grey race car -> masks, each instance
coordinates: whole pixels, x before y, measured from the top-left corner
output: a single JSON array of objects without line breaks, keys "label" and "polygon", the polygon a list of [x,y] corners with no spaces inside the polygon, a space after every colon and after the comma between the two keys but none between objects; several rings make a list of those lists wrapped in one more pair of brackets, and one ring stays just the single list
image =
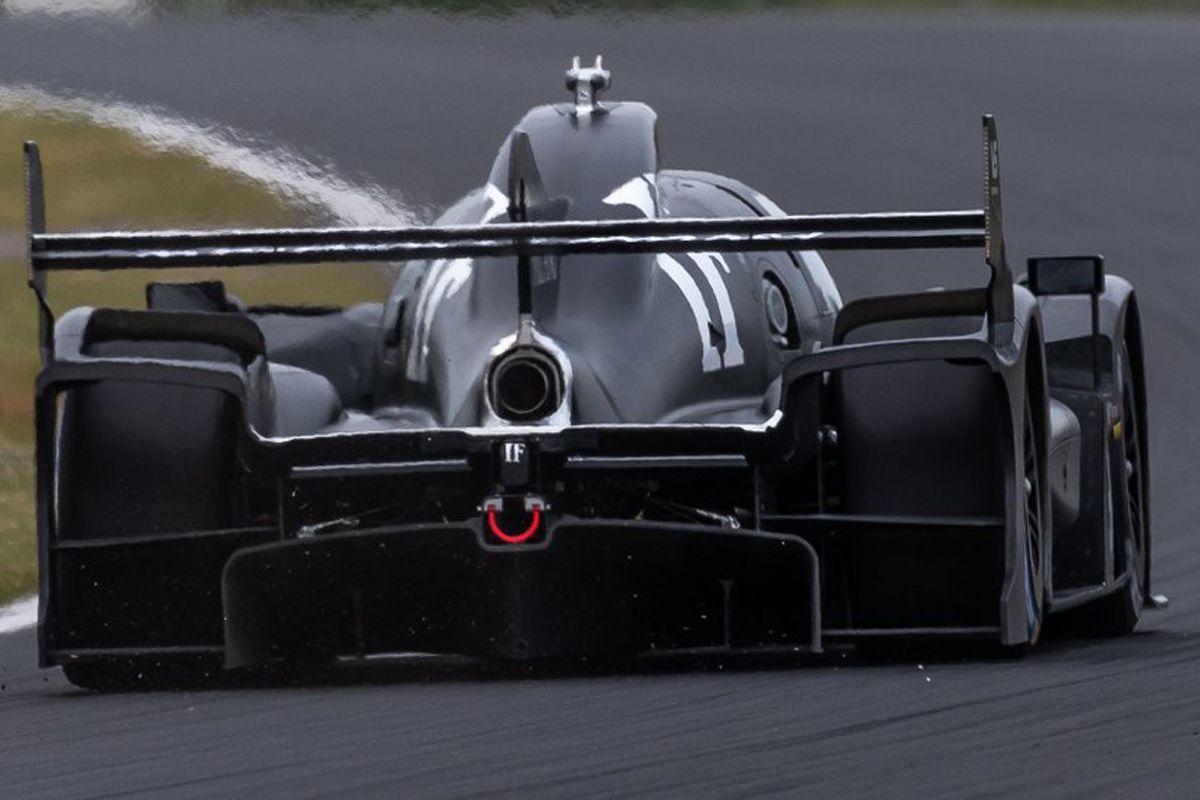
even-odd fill
[{"label": "grey race car", "polygon": [[[600,101],[610,76],[598,63],[566,74],[573,102],[532,109],[509,134],[484,185],[450,207],[434,227],[47,234],[38,148],[27,144],[31,281],[41,309],[44,368],[37,383],[38,524],[41,550],[40,658],[83,687],[112,688],[206,672],[414,651],[499,659],[554,659],[669,651],[820,651],[826,644],[925,639],[984,640],[1018,648],[1035,642],[1049,613],[1069,612],[1077,624],[1104,635],[1132,631],[1151,596],[1146,413],[1140,318],[1133,288],[1092,256],[1031,259],[1027,282],[1015,283],[1004,253],[995,124],[984,118],[986,200],[979,211],[791,216],[736,179],[660,166],[654,112],[642,103]],[[58,270],[291,264],[376,261],[401,265],[387,303],[346,308],[245,307],[218,282],[150,283],[145,310],[74,308],[55,320],[47,303],[47,276]],[[959,247],[970,264],[985,260],[992,279],[983,288],[873,297],[843,304],[819,251]]]}]

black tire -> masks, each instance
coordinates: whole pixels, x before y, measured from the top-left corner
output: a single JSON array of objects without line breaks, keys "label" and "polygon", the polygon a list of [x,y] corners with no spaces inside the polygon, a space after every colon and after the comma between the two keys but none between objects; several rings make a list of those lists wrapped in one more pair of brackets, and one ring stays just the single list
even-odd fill
[{"label": "black tire", "polygon": [[[59,513],[58,536],[67,540],[218,529],[232,526],[235,509],[234,481],[236,402],[219,390],[147,383],[101,382],[70,390],[65,394],[58,476]],[[222,348],[197,343],[107,342],[91,348],[95,355],[121,357],[207,358],[226,361],[236,357]]]},{"label": "black tire", "polygon": [[[55,480],[56,539],[64,544],[115,538],[130,540],[238,527],[244,517],[237,458],[238,404],[231,396],[214,389],[146,382],[100,381],[70,388],[64,393]],[[189,556],[186,544],[149,548],[82,548],[54,550],[54,578],[48,634],[50,646],[63,651],[128,649],[220,645],[222,634],[219,566],[208,549],[198,548]],[[88,351],[100,356],[232,361],[237,355],[223,348],[199,342],[100,342]],[[131,685],[116,665],[75,663],[67,677],[78,685],[101,688]]]},{"label": "black tire", "polygon": [[[1024,512],[1022,531],[1023,551],[1024,602],[1027,610],[1027,640],[1013,645],[966,643],[924,645],[945,656],[950,651],[1008,658],[1023,656],[1041,637],[1046,610],[1046,559],[1048,548],[1046,527],[1050,520],[1044,470],[1047,447],[1045,426],[1040,423],[1036,410],[1045,398],[1030,380],[1030,391],[1024,404],[1022,432],[1023,475],[1018,487]],[[885,661],[902,660],[915,650],[926,651],[912,642],[861,642],[855,646],[858,656],[865,661]],[[1042,421],[1046,418],[1043,405]]]},{"label": "black tire", "polygon": [[1010,654],[1019,654],[1036,644],[1040,637],[1045,617],[1045,575],[1047,548],[1046,527],[1050,520],[1046,500],[1046,485],[1044,479],[1044,463],[1047,450],[1044,425],[1039,425],[1035,412],[1036,403],[1046,401],[1034,388],[1026,398],[1022,427],[1023,475],[1022,496],[1024,512],[1023,545],[1024,600],[1027,624],[1027,641],[1009,648]]},{"label": "black tire", "polygon": [[[1078,636],[1115,637],[1132,633],[1140,620],[1143,608],[1148,565],[1145,558],[1148,517],[1145,452],[1142,443],[1142,410],[1138,402],[1140,396],[1128,347],[1123,344],[1119,354],[1121,364],[1122,422],[1120,446],[1124,452],[1125,491],[1115,493],[1114,509],[1123,498],[1126,515],[1121,524],[1121,538],[1114,545],[1124,565],[1124,581],[1115,592],[1068,614],[1064,621],[1069,634]],[[1121,477],[1118,472],[1113,481]]]}]

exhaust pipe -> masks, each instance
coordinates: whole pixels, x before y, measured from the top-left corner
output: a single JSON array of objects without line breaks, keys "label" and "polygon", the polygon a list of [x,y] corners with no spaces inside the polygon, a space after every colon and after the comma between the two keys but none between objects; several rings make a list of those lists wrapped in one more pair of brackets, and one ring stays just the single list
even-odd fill
[{"label": "exhaust pipe", "polygon": [[558,360],[541,348],[526,345],[515,347],[495,360],[491,368],[487,383],[488,398],[496,416],[508,422],[526,423],[545,419],[556,412],[562,404],[564,397],[564,378]]}]

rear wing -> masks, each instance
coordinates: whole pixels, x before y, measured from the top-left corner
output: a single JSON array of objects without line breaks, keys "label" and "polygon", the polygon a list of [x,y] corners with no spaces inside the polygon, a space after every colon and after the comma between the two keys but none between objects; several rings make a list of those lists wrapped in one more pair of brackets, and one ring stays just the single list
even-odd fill
[{"label": "rear wing", "polygon": [[[930,212],[804,215],[775,217],[687,218],[547,222],[527,221],[526,202],[544,193],[523,136],[514,137],[508,222],[471,226],[69,233],[46,233],[41,155],[35,142],[25,143],[29,284],[36,294],[41,316],[41,342],[45,358],[52,352],[53,317],[46,298],[48,274],[55,271],[257,266],[338,262],[373,262],[470,257],[517,257],[521,276],[527,277],[531,257],[588,254],[785,251],[790,250],[876,250],[982,248],[991,273],[988,289],[988,317],[994,342],[1010,338],[1014,312],[1012,275],[1004,255],[996,129],[992,116],[984,116],[985,170],[985,205],[984,209]],[[521,311],[528,311],[528,280],[519,281]]]}]

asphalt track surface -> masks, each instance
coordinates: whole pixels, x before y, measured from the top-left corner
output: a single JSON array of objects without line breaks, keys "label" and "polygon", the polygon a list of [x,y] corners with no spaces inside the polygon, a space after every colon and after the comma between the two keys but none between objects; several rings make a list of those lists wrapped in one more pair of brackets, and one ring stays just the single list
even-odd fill
[{"label": "asphalt track surface", "polygon": [[[1149,346],[1156,589],[1172,596],[1171,610],[1146,617],[1138,634],[1120,641],[1048,641],[1024,659],[864,664],[839,656],[797,664],[672,666],[583,673],[429,676],[418,672],[300,687],[97,697],[72,690],[57,671],[37,671],[31,631],[0,638],[0,797],[223,796],[515,796],[1196,797],[1200,783],[1200,546],[1194,526],[1200,501],[1199,397],[1200,219],[1200,19],[1072,17],[860,17],[780,15],[714,19],[530,19],[496,23],[395,14],[361,20],[305,17],[44,25],[27,19],[0,19],[0,73],[6,81],[155,105],[191,119],[229,124],[331,161],[345,174],[368,176],[419,204],[440,205],[481,179],[502,134],[528,105],[561,96],[560,72],[569,54],[601,51],[615,72],[616,96],[649,100],[659,110],[666,163],[741,176],[796,212],[977,206],[979,186],[978,115],[993,110],[1001,121],[1007,227],[1012,255],[1099,250],[1139,287]],[[984,273],[942,263],[899,269],[881,255],[837,270],[852,295],[868,289],[979,281]]]}]

